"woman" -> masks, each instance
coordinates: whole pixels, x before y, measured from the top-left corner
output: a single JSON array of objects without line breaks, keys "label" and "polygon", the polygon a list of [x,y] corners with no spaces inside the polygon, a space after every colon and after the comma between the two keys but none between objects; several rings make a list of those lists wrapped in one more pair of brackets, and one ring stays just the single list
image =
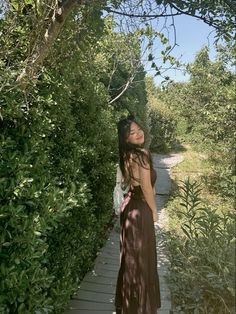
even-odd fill
[{"label": "woman", "polygon": [[157,209],[155,200],[154,185],[156,178],[156,173],[152,166],[152,160],[149,151],[143,148],[144,142],[144,133],[142,129],[132,116],[119,121],[118,126],[119,151],[120,159],[120,168],[122,173],[124,186],[129,186],[129,191],[121,207],[120,216],[120,224],[121,228],[120,235],[120,267],[117,280],[115,300],[116,314],[157,314],[157,309],[161,307],[159,280],[157,271],[156,248],[154,224],[157,220]]}]

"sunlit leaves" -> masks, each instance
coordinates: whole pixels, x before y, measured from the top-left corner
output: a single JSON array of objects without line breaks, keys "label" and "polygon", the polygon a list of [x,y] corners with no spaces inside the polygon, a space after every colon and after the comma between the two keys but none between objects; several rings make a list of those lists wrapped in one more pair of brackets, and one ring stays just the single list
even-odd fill
[{"label": "sunlit leaves", "polygon": [[198,143],[203,149],[207,151],[214,165],[211,176],[207,175],[204,179],[211,188],[216,190],[223,195],[232,197],[234,193],[233,182],[234,170],[232,157],[235,119],[234,100],[235,96],[235,75],[232,66],[234,58],[234,47],[230,45],[225,47],[217,47],[218,52],[215,62],[210,59],[208,50],[206,47],[200,50],[196,56],[194,62],[187,66],[187,70],[190,75],[190,81],[185,83],[170,83],[166,85],[166,90],[159,95],[178,115],[180,136],[185,139],[194,143]]},{"label": "sunlit leaves", "polygon": [[[111,197],[114,184],[114,163],[117,162],[116,121],[122,113],[127,113],[128,109],[139,113],[139,119],[145,121],[145,107],[146,103],[143,68],[135,67],[135,63],[140,64],[139,56],[140,50],[136,34],[119,34],[114,32],[112,22],[107,26],[101,18],[100,4],[83,8],[84,12],[77,12],[68,20],[62,32],[53,46],[49,55],[36,80],[23,92],[18,88],[15,79],[25,60],[47,25],[50,6],[41,6],[45,1],[33,1],[40,7],[29,7],[26,13],[23,0],[18,6],[12,7],[7,18],[0,23],[0,41],[2,45],[0,68],[1,73],[0,156],[0,199],[1,211],[0,218],[1,266],[2,282],[0,294],[0,312],[39,313],[60,312],[78,286],[79,282],[92,265],[96,252],[103,241],[112,219],[112,210]],[[114,106],[108,104],[111,97],[119,91],[133,73],[133,68],[138,69],[137,82]],[[128,43],[133,45],[127,50]]]},{"label": "sunlit leaves", "polygon": [[171,214],[178,218],[176,226],[166,236],[166,242],[169,252],[169,256],[171,264],[169,281],[172,290],[175,308],[184,312],[190,309],[198,309],[200,312],[203,307],[207,313],[212,310],[216,313],[229,313],[233,312],[235,293],[233,273],[234,274],[234,244],[235,239],[234,230],[235,214],[229,211],[220,213],[214,208],[205,205],[201,192],[201,187],[197,181],[191,181],[188,176],[186,180],[180,181],[179,192],[171,209]]},{"label": "sunlit leaves", "polygon": [[168,152],[176,138],[176,122],[174,117],[165,105],[161,101],[156,95],[156,87],[154,81],[152,77],[146,77],[145,81],[146,85],[148,100],[148,110],[149,126],[152,139],[150,148],[156,152]]}]

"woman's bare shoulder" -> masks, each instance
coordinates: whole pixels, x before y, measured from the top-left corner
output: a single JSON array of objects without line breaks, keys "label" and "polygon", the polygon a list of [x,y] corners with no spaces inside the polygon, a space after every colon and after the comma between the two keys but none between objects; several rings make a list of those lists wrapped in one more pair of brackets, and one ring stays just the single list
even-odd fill
[{"label": "woman's bare shoulder", "polygon": [[148,167],[149,169],[150,161],[150,154],[149,150],[145,148],[141,148],[140,151],[140,153],[135,155],[134,161],[140,166],[144,167]]}]

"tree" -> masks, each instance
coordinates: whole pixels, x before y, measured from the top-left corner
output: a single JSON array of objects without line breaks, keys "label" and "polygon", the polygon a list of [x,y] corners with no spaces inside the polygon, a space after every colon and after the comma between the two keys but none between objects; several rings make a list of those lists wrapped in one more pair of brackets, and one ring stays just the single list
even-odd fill
[{"label": "tree", "polygon": [[107,7],[107,11],[119,15],[128,17],[134,19],[134,18],[141,19],[141,21],[146,21],[164,19],[180,15],[187,15],[201,20],[205,23],[215,28],[218,38],[222,37],[227,41],[233,38],[236,24],[235,22],[236,6],[235,2],[228,0],[224,1],[204,0],[189,0],[185,1],[181,0],[172,0],[144,1],[138,1],[128,0],[130,1],[120,2],[113,10],[113,6]]},{"label": "tree", "polygon": [[218,47],[218,54],[215,61],[211,61],[206,47],[200,50],[197,54],[193,63],[189,64],[187,68],[190,75],[190,81],[185,83],[170,83],[163,92],[158,95],[175,113],[178,118],[181,132],[180,136],[184,139],[194,142],[208,153],[212,162],[214,169],[212,176],[208,178],[209,184],[225,196],[232,196],[234,193],[234,175],[235,177],[234,158],[235,118],[235,90],[236,76],[229,66],[234,60],[234,49],[230,46],[226,57],[224,53],[225,49]]},{"label": "tree", "polygon": [[[195,1],[191,0],[185,1],[180,0],[172,1],[161,0],[159,1],[111,1],[108,6],[106,0],[98,2],[90,0],[51,0],[29,1],[20,3],[12,0],[10,12],[22,16],[22,14],[32,18],[34,22],[30,25],[32,34],[31,41],[31,45],[28,47],[23,66],[17,74],[17,82],[23,86],[31,80],[38,77],[37,73],[43,65],[44,61],[59,35],[63,30],[63,25],[65,21],[72,12],[77,16],[78,21],[89,12],[90,8],[97,7],[101,10],[105,10],[110,14],[119,15],[130,19],[118,19],[123,24],[122,29],[128,32],[133,32],[135,28],[140,27],[141,24],[152,29],[152,40],[148,40],[148,45],[152,45],[152,41],[156,37],[160,37],[161,28],[167,28],[167,18],[171,18],[170,25],[174,33],[174,43],[162,51],[164,64],[168,59],[173,66],[174,61],[170,54],[176,43],[174,21],[174,16],[179,15],[189,15],[202,20],[216,29],[217,37],[230,41],[233,36],[235,27],[235,4],[229,0],[220,2],[216,1],[201,0]],[[155,18],[159,23],[159,19],[163,19],[163,24],[153,28],[152,22]],[[160,70],[156,65],[153,57],[150,53],[149,61],[153,61],[153,66],[159,74]],[[169,41],[162,37],[161,40],[164,44]],[[132,79],[131,77],[127,82],[127,87]],[[134,23],[134,18],[138,19],[137,23]]]}]

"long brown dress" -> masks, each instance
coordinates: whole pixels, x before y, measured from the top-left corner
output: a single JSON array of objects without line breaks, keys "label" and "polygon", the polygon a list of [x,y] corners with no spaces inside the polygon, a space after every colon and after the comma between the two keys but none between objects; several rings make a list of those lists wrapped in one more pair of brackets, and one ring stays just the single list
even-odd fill
[{"label": "long brown dress", "polygon": [[[120,219],[120,267],[117,280],[115,299],[116,313],[119,314],[156,314],[161,305],[159,278],[157,270],[156,241],[152,212],[144,197],[143,193],[140,186],[135,186],[133,190],[129,192],[125,199],[121,208]],[[154,169],[151,170],[151,178],[152,186],[154,186],[156,179],[156,173]]]}]

